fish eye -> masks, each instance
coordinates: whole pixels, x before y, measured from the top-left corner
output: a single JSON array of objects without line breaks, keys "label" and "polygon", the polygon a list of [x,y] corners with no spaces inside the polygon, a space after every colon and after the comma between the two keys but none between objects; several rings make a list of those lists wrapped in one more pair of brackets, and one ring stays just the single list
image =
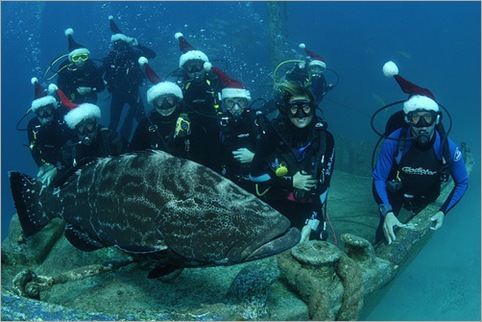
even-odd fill
[{"label": "fish eye", "polygon": [[235,213],[239,213],[241,211],[241,207],[239,206],[232,206],[231,209],[232,212]]}]

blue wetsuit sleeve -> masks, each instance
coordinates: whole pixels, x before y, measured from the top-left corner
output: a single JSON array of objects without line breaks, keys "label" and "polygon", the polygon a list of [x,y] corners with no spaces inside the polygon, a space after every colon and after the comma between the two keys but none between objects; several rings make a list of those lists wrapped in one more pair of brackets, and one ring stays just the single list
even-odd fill
[{"label": "blue wetsuit sleeve", "polygon": [[462,154],[458,146],[449,138],[449,145],[450,155],[452,159],[450,162],[450,173],[452,178],[454,182],[454,186],[451,192],[440,209],[445,215],[449,211],[460,201],[468,187],[468,176],[466,167],[463,159]]},{"label": "blue wetsuit sleeve", "polygon": [[[392,210],[392,207],[389,201],[386,185],[387,180],[391,171],[398,147],[398,141],[394,140],[387,139],[383,142],[381,150],[378,157],[376,165],[372,175],[373,177],[373,191],[374,197],[376,201],[379,206],[384,205],[384,210],[382,214],[383,215]],[[397,130],[388,136],[394,138],[400,136],[400,130]]]}]

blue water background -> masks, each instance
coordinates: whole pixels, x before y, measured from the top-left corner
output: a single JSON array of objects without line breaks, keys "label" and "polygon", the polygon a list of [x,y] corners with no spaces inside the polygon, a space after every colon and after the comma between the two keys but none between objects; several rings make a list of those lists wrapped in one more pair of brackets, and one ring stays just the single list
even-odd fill
[{"label": "blue water background", "polygon": [[[435,234],[421,254],[395,281],[385,297],[367,319],[380,320],[480,320],[480,164],[481,84],[480,79],[481,47],[480,2],[288,2],[287,6],[289,30],[286,46],[286,58],[301,58],[301,52],[296,46],[301,42],[324,58],[328,66],[339,74],[340,82],[322,105],[332,132],[348,138],[375,138],[369,124],[371,114],[380,107],[380,99],[388,103],[406,98],[394,80],[382,76],[381,67],[390,58],[398,64],[402,76],[419,85],[430,89],[441,103],[450,110],[453,120],[452,138],[457,142],[465,141],[471,146],[476,160],[476,167],[471,175],[469,190],[464,198],[447,217],[443,228]],[[44,86],[49,85],[43,74],[53,59],[68,52],[64,30],[70,26],[75,30],[74,39],[89,48],[92,58],[101,59],[108,52],[111,34],[107,16],[112,15],[122,31],[155,50],[159,56],[150,62],[159,74],[164,76],[177,67],[180,53],[173,33],[181,31],[196,48],[205,52],[214,63],[242,81],[251,91],[253,97],[269,98],[272,83],[271,76],[273,68],[269,59],[266,2],[10,2],[1,1],[1,8],[1,95],[1,184],[2,240],[8,233],[8,225],[14,210],[8,182],[8,171],[17,170],[34,176],[37,170],[26,145],[27,133],[16,131],[16,124],[30,106],[33,96],[31,77],[38,77]],[[102,122],[108,124],[109,97],[104,93],[98,102],[103,113]],[[335,73],[327,72],[329,80],[335,80]]]}]

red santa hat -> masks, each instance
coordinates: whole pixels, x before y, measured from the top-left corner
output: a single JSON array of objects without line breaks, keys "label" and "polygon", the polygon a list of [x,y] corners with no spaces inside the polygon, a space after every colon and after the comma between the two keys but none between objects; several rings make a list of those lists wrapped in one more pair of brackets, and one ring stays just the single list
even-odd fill
[{"label": "red santa hat", "polygon": [[230,98],[234,98],[241,97],[246,99],[251,100],[250,92],[245,87],[241,82],[231,77],[225,73],[220,69],[216,67],[211,67],[213,71],[217,74],[222,84],[223,88],[221,92],[222,99]]},{"label": "red santa hat", "polygon": [[71,102],[67,96],[54,84],[49,84],[49,92],[56,92],[60,99],[63,105],[67,107],[69,111],[64,117],[64,119],[69,128],[74,129],[81,122],[87,119],[94,119],[97,121],[99,121],[101,117],[101,112],[100,108],[96,105],[90,103],[86,103],[78,104]]},{"label": "red santa hat", "polygon": [[150,105],[159,97],[165,95],[171,94],[177,97],[181,100],[183,99],[183,95],[182,90],[178,85],[172,82],[167,81],[163,81],[161,77],[156,73],[148,63],[148,59],[145,57],[140,57],[138,61],[142,68],[144,67],[145,74],[149,81],[155,85],[148,89],[147,94],[147,100]]},{"label": "red santa hat", "polygon": [[130,43],[135,39],[133,38],[128,36],[123,33],[114,21],[112,16],[111,14],[108,18],[111,31],[113,34],[111,37],[111,42],[114,42],[120,40]]},{"label": "red santa hat", "polygon": [[72,57],[73,55],[82,54],[86,54],[90,55],[90,52],[85,46],[78,43],[73,39],[74,30],[72,28],[68,28],[64,32],[67,37],[68,41],[68,45],[69,55],[68,57],[70,61],[72,61]]},{"label": "red santa hat", "polygon": [[36,77],[33,77],[31,80],[32,85],[34,85],[34,99],[32,102],[30,110],[33,112],[42,107],[48,105],[53,104],[55,108],[57,107],[57,103],[56,99],[52,96],[48,95],[47,94],[45,90],[41,85]]},{"label": "red santa hat", "polygon": [[179,67],[182,68],[185,63],[190,60],[201,60],[205,62],[209,62],[207,55],[200,51],[195,49],[191,44],[189,44],[187,40],[186,40],[181,32],[177,32],[176,34],[175,32],[175,37],[179,42],[179,48],[184,54],[181,55],[179,61]]},{"label": "red santa hat", "polygon": [[319,66],[324,70],[326,70],[326,64],[323,58],[319,55],[306,48],[306,46],[304,43],[300,43],[299,46],[299,48],[304,49],[306,54],[311,58],[311,61],[309,62],[309,66]]},{"label": "red santa hat", "polygon": [[387,77],[394,77],[397,82],[404,93],[409,94],[409,98],[404,102],[403,106],[403,110],[405,114],[418,110],[427,110],[437,112],[439,112],[439,107],[437,103],[433,94],[428,89],[419,87],[419,86],[408,81],[399,75],[399,70],[397,65],[393,61],[389,61],[384,64],[383,69],[383,74]]}]

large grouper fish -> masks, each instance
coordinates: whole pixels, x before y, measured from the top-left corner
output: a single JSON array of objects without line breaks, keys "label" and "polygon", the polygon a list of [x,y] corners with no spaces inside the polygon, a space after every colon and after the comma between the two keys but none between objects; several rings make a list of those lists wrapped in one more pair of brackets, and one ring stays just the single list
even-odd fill
[{"label": "large grouper fish", "polygon": [[126,253],[147,258],[155,263],[148,277],[158,277],[183,267],[230,265],[260,259],[285,251],[298,243],[300,239],[300,230],[291,227],[288,219],[268,205],[232,182],[206,167],[189,160],[174,157],[161,151],[145,151],[118,156],[92,159],[73,169],[70,175],[58,181],[55,186],[49,187],[20,172],[10,172],[10,182],[14,202],[25,237],[29,237],[43,228],[52,218],[59,217],[66,222],[65,235],[71,244],[82,251],[92,251],[105,247],[114,246]]}]

